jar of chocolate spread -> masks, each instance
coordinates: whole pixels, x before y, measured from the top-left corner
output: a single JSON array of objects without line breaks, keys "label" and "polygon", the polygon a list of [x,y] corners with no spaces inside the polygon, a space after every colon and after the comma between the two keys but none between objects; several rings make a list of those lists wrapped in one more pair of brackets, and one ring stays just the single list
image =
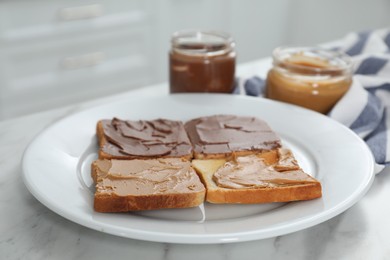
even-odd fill
[{"label": "jar of chocolate spread", "polygon": [[267,77],[266,90],[265,96],[268,98],[301,106],[325,114],[329,112],[332,108],[350,88],[352,81],[352,63],[350,58],[346,54],[319,48],[303,47],[285,47],[275,49],[273,53],[273,67],[269,72]]},{"label": "jar of chocolate spread", "polygon": [[187,92],[204,92],[229,93],[233,91],[235,80],[235,65],[236,55],[234,47],[234,42],[230,36],[224,32],[208,31],[192,31],[180,31],[173,34],[171,43],[172,45],[169,55],[170,59],[170,93]]}]

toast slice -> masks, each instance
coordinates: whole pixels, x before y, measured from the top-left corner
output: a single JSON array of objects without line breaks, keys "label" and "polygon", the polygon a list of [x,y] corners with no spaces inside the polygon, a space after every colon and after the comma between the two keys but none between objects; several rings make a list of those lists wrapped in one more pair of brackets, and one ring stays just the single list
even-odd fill
[{"label": "toast slice", "polygon": [[298,165],[290,150],[279,148],[275,157],[275,151],[253,155],[238,157],[233,156],[231,159],[216,159],[202,160],[196,159],[192,161],[192,165],[198,173],[207,190],[206,201],[212,203],[244,203],[248,204],[255,203],[288,202],[293,201],[314,199],[322,196],[321,185],[319,181],[304,172]]},{"label": "toast slice", "polygon": [[272,130],[265,121],[255,117],[228,115],[215,115],[196,118],[185,123],[185,127],[194,149],[194,158],[199,159],[213,159],[228,158],[233,153],[240,156],[264,152],[277,149],[281,146],[280,138]]},{"label": "toast slice", "polygon": [[185,131],[183,123],[179,121],[164,119],[131,121],[129,120],[123,120],[116,118],[110,120],[106,119],[98,121],[96,130],[99,144],[99,159],[142,159],[165,158],[179,158],[189,160],[192,158],[192,145]]},{"label": "toast slice", "polygon": [[204,202],[205,194],[205,188],[198,176],[192,167],[190,162],[179,159],[162,159],[136,160],[97,160],[92,163],[92,177],[95,183],[94,208],[96,212],[121,212],[170,208],[185,208],[198,206]]}]

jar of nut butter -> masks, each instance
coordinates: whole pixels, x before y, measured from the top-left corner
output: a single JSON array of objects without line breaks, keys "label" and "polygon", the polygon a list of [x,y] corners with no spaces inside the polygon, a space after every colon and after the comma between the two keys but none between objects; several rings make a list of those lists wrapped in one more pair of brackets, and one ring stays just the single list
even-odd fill
[{"label": "jar of nut butter", "polygon": [[209,31],[180,31],[173,34],[171,44],[171,50],[169,54],[170,60],[170,93],[185,92],[204,92],[229,93],[233,91],[235,80],[235,66],[236,54],[234,49],[235,45],[231,37],[227,34],[223,32]]},{"label": "jar of nut butter", "polygon": [[345,54],[339,52],[327,50],[319,48],[301,47],[282,47],[274,50],[273,55],[273,68],[268,72],[265,95],[268,98],[301,106],[325,114],[329,112],[332,108],[350,88],[352,81],[352,63],[350,58]]}]

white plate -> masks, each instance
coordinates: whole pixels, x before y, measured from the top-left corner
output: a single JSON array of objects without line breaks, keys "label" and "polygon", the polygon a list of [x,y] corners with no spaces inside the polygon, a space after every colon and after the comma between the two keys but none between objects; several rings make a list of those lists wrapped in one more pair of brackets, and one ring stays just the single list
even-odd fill
[{"label": "white plate", "polygon": [[[224,243],[267,238],[281,235],[304,229],[327,220],[346,210],[355,203],[366,193],[373,181],[373,157],[364,142],[347,128],[323,115],[293,106],[258,98],[228,95],[181,94],[155,97],[135,96],[123,102],[112,103],[93,108],[70,116],[56,123],[41,133],[26,149],[23,159],[24,182],[30,191],[39,201],[58,214],[77,223],[96,230],[120,236],[144,240],[179,243]],[[203,208],[162,210],[133,213],[107,214],[93,212],[93,186],[90,174],[90,164],[96,157],[97,143],[95,135],[95,125],[98,120],[115,116],[124,119],[151,119],[162,117],[172,119],[187,120],[195,117],[220,113],[256,116],[265,120],[281,137],[284,144],[292,149],[303,168],[321,181],[323,188],[323,197],[312,201],[251,205],[219,205],[205,204]]]}]

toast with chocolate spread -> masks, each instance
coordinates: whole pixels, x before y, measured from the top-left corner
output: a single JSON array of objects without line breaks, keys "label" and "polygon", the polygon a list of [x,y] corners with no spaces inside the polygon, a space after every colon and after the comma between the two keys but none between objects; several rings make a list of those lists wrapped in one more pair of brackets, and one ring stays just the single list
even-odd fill
[{"label": "toast with chocolate spread", "polygon": [[279,137],[272,130],[265,121],[255,117],[228,115],[215,115],[196,118],[185,123],[185,128],[193,146],[194,154],[194,159],[211,159],[228,158],[233,152],[237,155],[245,155],[270,151],[281,147],[281,142]]},{"label": "toast with chocolate spread", "polygon": [[182,122],[173,120],[163,119],[130,121],[132,120],[123,120],[116,118],[101,120],[97,123],[97,133],[99,145],[99,159],[139,159],[162,158],[180,158],[188,160],[192,159],[192,145],[187,135]]}]

